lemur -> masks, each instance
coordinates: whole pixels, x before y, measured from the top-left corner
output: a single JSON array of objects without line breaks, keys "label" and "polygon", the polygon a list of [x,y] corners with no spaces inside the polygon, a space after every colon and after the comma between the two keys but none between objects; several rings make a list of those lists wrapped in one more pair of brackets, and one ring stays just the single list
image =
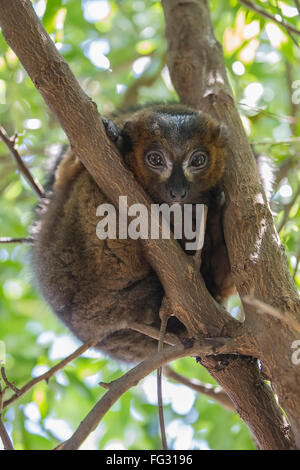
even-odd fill
[{"label": "lemur", "polygon": [[[109,202],[75,154],[69,148],[54,171],[53,184],[47,198],[40,208],[35,231],[35,242],[33,256],[35,276],[42,294],[54,312],[81,341],[99,338],[98,348],[114,358],[125,361],[135,362],[143,359],[157,349],[157,341],[127,327],[129,321],[140,322],[159,327],[159,310],[164,294],[163,288],[156,274],[146,260],[139,241],[130,239],[113,239],[99,240],[96,234],[96,226],[99,220],[95,209],[102,203]],[[121,113],[112,120],[103,120],[107,133],[116,144],[125,163],[155,203],[205,203],[208,207],[207,225],[202,253],[201,273],[210,293],[217,301],[224,302],[235,290],[222,228],[222,217],[224,201],[219,185],[225,168],[229,142],[227,128],[205,113],[196,111],[180,104],[154,104],[130,113]],[[185,328],[174,316],[168,321],[168,331],[175,333]]]}]

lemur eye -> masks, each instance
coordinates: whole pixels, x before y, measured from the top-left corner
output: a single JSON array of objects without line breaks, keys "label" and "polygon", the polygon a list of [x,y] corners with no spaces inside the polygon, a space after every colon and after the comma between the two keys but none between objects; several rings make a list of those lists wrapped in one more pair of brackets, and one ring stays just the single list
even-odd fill
[{"label": "lemur eye", "polygon": [[206,165],[207,161],[207,156],[205,153],[199,152],[195,152],[191,158],[190,161],[189,165],[195,169],[200,169],[204,167]]},{"label": "lemur eye", "polygon": [[149,165],[156,168],[161,168],[165,166],[163,157],[162,157],[160,153],[156,152],[149,152],[151,153],[147,154],[146,159]]}]

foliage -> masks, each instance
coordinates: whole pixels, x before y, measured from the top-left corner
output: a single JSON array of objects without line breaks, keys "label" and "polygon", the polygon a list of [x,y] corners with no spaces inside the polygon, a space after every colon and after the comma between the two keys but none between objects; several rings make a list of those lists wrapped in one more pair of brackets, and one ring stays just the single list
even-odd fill
[{"label": "foliage", "polygon": [[[106,115],[118,107],[151,101],[176,99],[167,70],[162,7],[159,1],[133,0],[113,1],[97,0],[40,0],[33,3],[46,28],[86,92],[97,104],[101,113]],[[293,140],[300,131],[299,108],[295,95],[300,83],[296,83],[300,51],[292,37],[282,28],[252,11],[247,10],[236,0],[225,2],[213,0],[211,8],[217,38],[223,46],[225,62],[237,104],[251,142]],[[0,245],[1,278],[0,297],[0,339],[5,341],[7,352],[7,376],[20,386],[75,348],[76,342],[52,314],[35,287],[30,265],[30,248],[26,245]],[[83,354],[47,383],[39,384],[4,412],[5,423],[17,449],[50,449],[69,436],[104,391],[97,385],[99,381],[110,381],[127,368],[96,353]],[[47,163],[66,139],[55,118],[46,106],[14,54],[0,35],[0,123],[11,134],[18,132],[19,151],[34,175],[43,181]],[[172,448],[250,449],[254,448],[248,429],[236,415],[184,387],[166,382],[164,388],[168,440]],[[160,445],[154,384],[156,379],[151,376],[136,388],[127,392],[105,417],[82,448],[158,449]],[[284,220],[280,234],[296,283],[300,284],[300,269],[295,271],[299,256],[300,200],[294,200],[300,185],[300,170],[299,163],[300,141],[279,145],[255,145],[255,151],[267,153],[278,172],[272,203],[276,223],[279,228]],[[33,222],[36,199],[24,178],[20,176],[5,146],[0,142],[0,204],[1,236],[26,237]],[[296,27],[300,25],[299,15],[292,1],[278,2],[255,2],[273,14],[279,14]],[[214,383],[205,370],[192,359],[185,358],[173,365],[176,370],[186,376]],[[232,299],[231,308],[236,314],[237,300]]]}]

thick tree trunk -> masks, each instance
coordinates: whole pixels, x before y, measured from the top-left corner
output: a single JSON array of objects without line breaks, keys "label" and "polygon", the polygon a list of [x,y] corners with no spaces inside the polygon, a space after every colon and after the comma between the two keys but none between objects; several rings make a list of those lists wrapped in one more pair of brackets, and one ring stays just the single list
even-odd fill
[{"label": "thick tree trunk", "polygon": [[[248,293],[253,286],[256,295],[297,318],[296,311],[298,299],[287,269],[281,265],[283,257],[280,247],[275,241],[272,220],[259,183],[253,159],[228,87],[220,49],[214,38],[206,2],[202,1],[168,1],[164,3],[167,25],[170,68],[174,83],[183,102],[213,112],[218,117],[234,123],[231,155],[224,180],[227,202],[225,233],[234,274],[240,294]],[[149,210],[151,202],[118,157],[117,152],[107,140],[95,105],[83,92],[36,16],[29,0],[0,0],[0,23],[4,37],[20,59],[31,78],[64,129],[74,150],[107,197],[117,205],[119,196],[127,194],[128,204],[143,203]],[[268,317],[256,315],[253,309],[247,308],[246,329],[228,316],[222,307],[211,298],[192,260],[186,256],[175,240],[142,240],[147,257],[159,276],[176,315],[186,326],[192,337],[211,336],[228,336],[234,338],[232,352],[258,357],[268,372],[299,440],[299,400],[296,394],[296,386],[299,382],[300,368],[291,364],[289,350],[292,339],[297,339],[297,333],[280,321]],[[292,437],[286,428],[284,416],[252,359],[240,356],[202,357],[202,362],[227,392],[242,417],[249,426],[259,447],[265,449],[288,448],[293,445]],[[269,256],[273,248],[276,259],[274,271]],[[277,359],[281,370],[276,372],[277,351],[285,357]],[[292,383],[288,392],[283,393],[289,379]],[[265,334],[266,328],[272,331],[272,337]],[[291,296],[289,302],[284,300],[283,294]],[[274,352],[274,338],[279,342]]]},{"label": "thick tree trunk", "polygon": [[282,321],[268,315],[258,315],[255,309],[244,304],[246,319],[245,323],[255,339],[252,354],[261,360],[263,370],[270,379],[274,390],[278,396],[280,404],[287,414],[294,433],[297,447],[300,448],[300,366],[292,363],[292,342],[300,337],[299,330],[300,314],[300,301],[296,288],[290,275],[284,249],[280,242],[264,192],[259,179],[254,158],[233,100],[226,73],[221,48],[215,38],[206,0],[164,0],[163,4],[166,18],[169,66],[172,80],[182,101],[190,106],[210,112],[221,121],[227,123],[232,130],[231,151],[224,177],[224,189],[226,196],[226,209],[224,219],[224,232],[235,282],[241,298],[252,292],[255,297],[276,308],[284,314]]}]

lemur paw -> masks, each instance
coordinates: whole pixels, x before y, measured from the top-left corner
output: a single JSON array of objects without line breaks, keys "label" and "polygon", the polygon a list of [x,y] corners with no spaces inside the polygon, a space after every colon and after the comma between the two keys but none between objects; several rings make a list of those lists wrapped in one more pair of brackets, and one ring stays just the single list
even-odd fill
[{"label": "lemur paw", "polygon": [[107,136],[109,137],[112,142],[116,142],[119,136],[119,131],[117,126],[112,120],[104,118],[102,118],[102,121],[106,131]]}]

